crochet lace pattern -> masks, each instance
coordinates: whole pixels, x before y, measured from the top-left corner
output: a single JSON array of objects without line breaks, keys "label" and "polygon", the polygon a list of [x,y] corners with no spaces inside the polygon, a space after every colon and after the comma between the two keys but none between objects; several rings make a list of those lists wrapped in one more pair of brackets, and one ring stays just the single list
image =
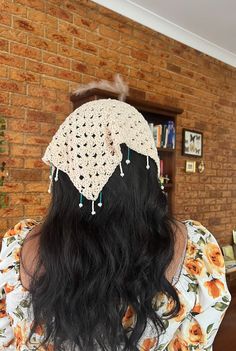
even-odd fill
[{"label": "crochet lace pattern", "polygon": [[79,107],[70,114],[61,125],[48,146],[42,159],[45,163],[54,167],[66,173],[80,193],[89,200],[96,200],[108,180],[119,164],[121,168],[122,154],[120,145],[124,143],[131,149],[141,154],[151,158],[156,162],[158,171],[160,170],[158,154],[151,131],[147,122],[140,112],[135,108],[127,103],[113,99],[101,99],[88,102]]}]

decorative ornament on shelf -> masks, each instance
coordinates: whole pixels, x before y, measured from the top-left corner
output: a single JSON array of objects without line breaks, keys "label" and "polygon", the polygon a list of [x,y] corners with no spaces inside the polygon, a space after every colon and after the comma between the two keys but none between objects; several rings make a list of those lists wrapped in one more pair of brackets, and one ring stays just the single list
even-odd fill
[{"label": "decorative ornament on shelf", "polygon": [[198,166],[198,169],[199,173],[203,173],[205,169],[204,161],[200,161],[198,164],[197,168]]}]

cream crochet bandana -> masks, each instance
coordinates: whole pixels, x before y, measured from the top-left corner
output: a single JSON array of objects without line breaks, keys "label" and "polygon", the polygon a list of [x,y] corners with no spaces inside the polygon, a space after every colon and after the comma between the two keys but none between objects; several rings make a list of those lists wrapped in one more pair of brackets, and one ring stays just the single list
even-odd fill
[{"label": "cream crochet bandana", "polygon": [[[56,174],[55,181],[58,181],[58,170],[65,172],[79,192],[89,200],[95,201],[113,173],[118,165],[120,168],[120,175],[125,177],[122,167],[122,155],[120,145],[124,143],[131,149],[143,155],[147,156],[147,163],[146,168],[149,169],[149,156],[156,162],[159,176],[159,159],[157,151],[151,131],[147,122],[140,112],[136,109],[127,103],[113,99],[101,99],[85,103],[70,114],[61,125],[48,146],[42,160],[47,164],[57,169]],[[125,163],[130,163],[129,156]]]}]

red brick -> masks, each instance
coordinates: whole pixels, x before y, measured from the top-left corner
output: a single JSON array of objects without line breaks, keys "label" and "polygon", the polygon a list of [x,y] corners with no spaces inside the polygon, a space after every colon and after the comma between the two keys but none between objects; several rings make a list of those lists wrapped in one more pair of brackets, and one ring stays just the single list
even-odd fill
[{"label": "red brick", "polygon": [[42,51],[39,49],[34,48],[23,44],[15,43],[11,43],[10,46],[10,52],[17,55],[25,57],[30,58],[37,60],[41,60],[42,56]]},{"label": "red brick", "polygon": [[11,156],[21,156],[28,157],[26,156],[36,157],[40,157],[41,155],[41,147],[39,146],[32,146],[30,147],[26,145],[20,145],[12,144],[11,147],[10,151]]},{"label": "red brick", "polygon": [[87,14],[84,15],[82,14],[79,15],[79,17],[76,13],[74,16],[74,24],[79,27],[82,27],[83,31],[85,29],[91,31],[91,32],[95,31],[98,26],[98,23],[96,21],[92,21],[94,20],[88,18]]},{"label": "red brick", "polygon": [[[25,63],[25,59],[12,55],[10,55],[6,53],[0,53],[0,64],[2,64],[15,67],[24,67]],[[1,36],[1,32],[0,34]]]},{"label": "red brick", "polygon": [[2,218],[6,218],[16,216],[22,216],[23,218],[23,207],[22,205],[18,205],[18,206],[11,207],[3,209],[0,208],[0,217]]},{"label": "red brick", "polygon": [[40,36],[44,36],[44,29],[43,25],[38,23],[36,25],[34,21],[30,21],[25,19],[14,17],[13,20],[13,27],[17,29],[31,33],[33,33],[36,35]]},{"label": "red brick", "polygon": [[55,66],[59,66],[60,67],[69,69],[70,67],[70,60],[61,56],[57,55],[49,54],[44,52],[43,55],[43,60],[44,62]]},{"label": "red brick", "polygon": [[40,132],[40,124],[37,122],[33,121],[15,120],[9,120],[8,123],[8,129],[11,131],[15,131],[19,132],[20,131],[25,133],[29,133]]},{"label": "red brick", "polygon": [[39,170],[35,169],[13,169],[11,170],[10,171],[10,176],[13,181],[37,181],[41,180],[41,173]]},{"label": "red brick", "polygon": [[46,206],[42,206],[34,205],[35,206],[29,205],[24,205],[24,215],[25,217],[38,216],[43,216],[45,215],[47,211],[47,207]]},{"label": "red brick", "polygon": [[25,184],[25,192],[28,193],[46,193],[48,191],[49,183],[50,182],[30,182]]},{"label": "red brick", "polygon": [[56,133],[57,128],[54,124],[48,123],[41,123],[41,131],[42,135],[50,135],[50,136],[54,135],[55,131]]},{"label": "red brick", "polygon": [[19,193],[15,194],[10,194],[10,205],[13,206],[21,205],[26,204],[31,205],[36,205],[34,204],[40,205],[41,201],[38,195],[27,194],[23,193]]},{"label": "red brick", "polygon": [[69,114],[70,110],[70,105],[68,100],[68,103],[57,101],[55,104],[55,101],[47,100],[45,98],[44,103],[44,110],[48,112],[52,112],[58,114]]},{"label": "red brick", "polygon": [[[9,50],[9,43],[8,41],[4,39],[0,39],[0,49],[1,51],[5,51],[8,52]],[[0,15],[1,17],[1,13]]]},{"label": "red brick", "polygon": [[[35,73],[24,70],[16,69],[12,68],[9,73],[10,76],[9,77],[10,79],[23,82],[38,83],[40,82],[40,75],[39,75]],[[17,89],[16,91],[18,91]],[[22,84],[21,85],[22,87]]]},{"label": "red brick", "polygon": [[26,91],[26,89],[24,85],[20,84],[17,82],[12,81],[4,79],[0,79],[0,88],[1,90],[5,90],[11,92],[16,92],[22,94],[24,94]]},{"label": "red brick", "polygon": [[60,89],[58,90],[68,91],[68,82],[62,80],[49,78],[42,78],[42,86],[49,88]]},{"label": "red brick", "polygon": [[2,65],[0,67],[0,77],[2,78],[6,78],[8,75],[8,68]]},{"label": "red brick", "polygon": [[40,109],[42,105],[42,99],[40,98],[28,96],[19,95],[15,94],[12,94],[11,99],[11,103],[16,106],[23,106],[38,109]]},{"label": "red brick", "polygon": [[30,7],[35,8],[35,9],[44,11],[45,9],[45,1],[41,0],[37,0],[31,1],[33,0],[17,0],[17,2],[27,6]]},{"label": "red brick", "polygon": [[1,2],[1,11],[3,11],[12,15],[12,14],[16,15],[20,15],[22,17],[26,17],[27,15],[27,8],[16,3],[17,2],[6,1],[6,0]]},{"label": "red brick", "polygon": [[28,40],[28,45],[38,48],[39,48],[42,50],[44,50],[52,52],[57,52],[57,43],[56,43],[51,40],[50,40],[43,38],[36,37],[33,35],[29,35]]},{"label": "red brick", "polygon": [[98,52],[98,48],[93,44],[87,42],[83,40],[83,41],[79,39],[75,38],[74,41],[74,47],[79,49],[85,52],[87,52],[93,54],[97,54]]},{"label": "red brick", "polygon": [[45,112],[44,111],[28,110],[27,113],[27,120],[41,122],[47,122],[54,123],[55,121],[55,115],[51,113]]},{"label": "red brick", "polygon": [[9,93],[7,92],[0,92],[0,104],[8,104],[9,102]]},{"label": "red brick", "polygon": [[5,137],[4,137],[7,142],[16,143],[20,144],[24,142],[24,135],[21,133],[14,132],[10,131],[6,131],[5,133]]},{"label": "red brick", "polygon": [[40,194],[41,206],[49,207],[50,201],[51,203],[51,198],[49,194]]},{"label": "red brick", "polygon": [[10,192],[14,193],[23,192],[24,188],[23,184],[18,182],[4,182],[4,184],[5,185],[1,186],[1,192],[12,193]]},{"label": "red brick", "polygon": [[28,8],[28,19],[32,21],[41,23],[47,26],[53,27],[57,28],[58,24],[58,18],[53,17],[45,12],[40,11],[30,8]]},{"label": "red brick", "polygon": [[37,159],[33,158],[29,158],[25,159],[25,162],[24,167],[27,168],[31,168],[36,169],[34,168],[43,169],[47,169],[48,171],[48,167],[41,159],[35,158]]},{"label": "red brick", "polygon": [[[62,80],[67,80],[77,82],[77,84],[82,80],[82,76],[81,73],[73,71],[65,70],[58,68],[56,74],[57,78],[64,79]],[[50,97],[49,95],[48,97]]]},{"label": "red brick", "polygon": [[55,41],[59,43],[64,45],[68,45],[71,46],[73,41],[73,37],[71,36],[67,36],[62,32],[63,33],[50,29],[52,28],[46,28],[46,37],[51,40],[55,42]]},{"label": "red brick", "polygon": [[62,33],[63,33],[69,36],[73,36],[78,38],[83,39],[85,38],[85,33],[83,29],[78,27],[77,25],[73,25],[69,23],[60,21],[59,24],[59,32]]},{"label": "red brick", "polygon": [[71,22],[73,21],[73,17],[71,13],[67,10],[65,10],[59,7],[52,5],[47,2],[46,5],[46,13],[50,14],[50,15],[65,21]]},{"label": "red brick", "polygon": [[33,84],[33,85],[28,84],[28,95],[31,96],[42,97],[46,97],[52,99],[56,99],[56,91],[55,89],[42,87],[41,85],[37,85]]},{"label": "red brick", "polygon": [[117,31],[112,29],[112,27],[108,27],[103,25],[100,25],[99,28],[99,32],[101,36],[107,37],[118,41],[120,38],[120,33]]},{"label": "red brick", "polygon": [[81,51],[75,48],[58,44],[58,54],[65,56],[69,58],[72,58],[76,60],[83,60],[84,57],[84,53]]},{"label": "red brick", "polygon": [[95,75],[95,68],[90,65],[85,64],[87,63],[73,61],[72,64],[72,70],[74,71],[78,71],[80,73],[85,73],[91,75]]},{"label": "red brick", "polygon": [[24,159],[22,158],[12,158],[0,156],[0,163],[5,162],[6,164],[6,169],[11,168],[23,168],[24,163]]},{"label": "red brick", "polygon": [[26,59],[26,69],[30,71],[47,75],[52,76],[54,77],[56,73],[56,68],[50,65],[44,64],[30,60]]},{"label": "red brick", "polygon": [[30,135],[26,138],[25,139],[25,144],[28,145],[48,145],[51,140],[52,139],[48,136],[34,136]]},{"label": "red brick", "polygon": [[0,224],[0,237],[2,238],[7,230],[8,226],[7,219],[1,219]]}]

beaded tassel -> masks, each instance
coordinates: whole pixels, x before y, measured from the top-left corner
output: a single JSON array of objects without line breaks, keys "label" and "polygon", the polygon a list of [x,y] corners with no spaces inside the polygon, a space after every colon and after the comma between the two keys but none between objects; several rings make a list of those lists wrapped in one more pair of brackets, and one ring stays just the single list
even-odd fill
[{"label": "beaded tassel", "polygon": [[52,165],[50,162],[50,173],[49,177],[50,181],[49,184],[48,193],[51,193],[52,183]]},{"label": "beaded tassel", "polygon": [[128,148],[128,153],[126,161],[127,166],[129,163],[130,165],[131,160],[130,162],[130,148]]},{"label": "beaded tassel", "polygon": [[98,206],[101,207],[102,207],[102,192],[100,192],[99,199],[99,201]]},{"label": "beaded tassel", "polygon": [[94,208],[95,201],[92,201],[92,210],[91,214],[94,215],[96,214],[96,212]]},{"label": "beaded tassel", "polygon": [[120,176],[123,177],[124,177],[124,173],[122,168],[122,164],[121,163],[119,164],[120,168]]},{"label": "beaded tassel", "polygon": [[80,200],[79,207],[82,208],[83,206],[83,196],[84,195],[80,194]]},{"label": "beaded tassel", "polygon": [[56,174],[54,180],[57,181],[58,181],[59,177],[58,179],[58,175],[59,169],[57,167],[56,172]]},{"label": "beaded tassel", "polygon": [[149,156],[147,156],[147,160],[146,169],[150,169],[149,160]]}]

